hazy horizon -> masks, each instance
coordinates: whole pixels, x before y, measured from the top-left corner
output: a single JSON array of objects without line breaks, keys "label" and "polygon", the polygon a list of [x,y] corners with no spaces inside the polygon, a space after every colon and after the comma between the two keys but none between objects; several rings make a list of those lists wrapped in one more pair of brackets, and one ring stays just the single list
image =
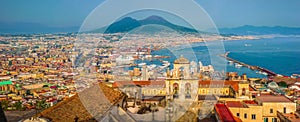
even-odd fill
[{"label": "hazy horizon", "polygon": [[[19,0],[14,1],[3,1],[0,5],[0,32],[8,33],[19,30],[22,31],[26,31],[26,28],[30,28],[34,31],[47,31],[68,30],[79,30],[84,21],[92,11],[96,9],[97,6],[103,4],[104,0],[91,0],[87,2],[80,0],[71,0],[61,1],[59,0],[43,1],[34,0],[30,2]],[[300,28],[300,16],[297,16],[300,9],[297,5],[300,5],[300,1],[294,0],[289,1],[275,0],[267,0],[263,1],[257,0],[243,0],[245,1],[231,0],[222,1],[216,0],[195,0],[195,2],[204,9],[218,28],[232,28],[246,25],[259,26],[267,26],[272,27],[276,26]],[[122,8],[122,1],[116,0],[110,0],[118,6],[112,6],[112,9],[108,13],[116,12],[113,7],[118,7]],[[161,16],[172,23],[180,25],[181,24],[167,17],[169,16]],[[181,6],[177,0],[173,1],[172,6]],[[145,16],[141,16],[136,18],[138,19],[145,18]],[[158,2],[156,4],[164,4]],[[193,12],[189,12],[194,14]]]}]

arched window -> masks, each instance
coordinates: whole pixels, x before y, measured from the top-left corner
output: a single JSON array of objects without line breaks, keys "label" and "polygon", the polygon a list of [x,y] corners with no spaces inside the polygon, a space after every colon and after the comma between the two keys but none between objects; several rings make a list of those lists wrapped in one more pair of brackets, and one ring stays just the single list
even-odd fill
[{"label": "arched window", "polygon": [[173,96],[174,98],[178,98],[178,94],[179,90],[178,92],[179,88],[179,87],[178,83],[174,83],[173,86]]},{"label": "arched window", "polygon": [[187,98],[191,98],[191,84],[190,83],[186,83],[185,86],[185,97]]}]

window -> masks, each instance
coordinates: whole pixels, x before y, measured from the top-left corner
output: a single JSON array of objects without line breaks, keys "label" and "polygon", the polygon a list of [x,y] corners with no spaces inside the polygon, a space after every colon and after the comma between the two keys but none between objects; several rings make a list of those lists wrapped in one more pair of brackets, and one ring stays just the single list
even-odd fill
[{"label": "window", "polygon": [[191,84],[190,83],[186,83],[185,85],[185,89],[186,95],[185,94],[186,98],[191,98],[191,93],[190,95],[191,91]]},{"label": "window", "polygon": [[246,89],[244,87],[242,90],[242,96],[245,96],[246,94]]},{"label": "window", "polygon": [[245,112],[244,116],[245,120],[247,118],[247,114]]},{"label": "window", "polygon": [[255,120],[256,119],[256,115],[254,114],[252,114],[252,120]]},{"label": "window", "polygon": [[272,118],[272,122],[277,122],[277,118]]},{"label": "window", "polygon": [[264,118],[264,122],[268,122],[268,118]]},{"label": "window", "polygon": [[241,115],[238,113],[236,113],[236,116],[239,117]]},{"label": "window", "polygon": [[283,113],[286,113],[286,107],[283,108]]},{"label": "window", "polygon": [[270,113],[273,113],[273,109],[270,109]]}]

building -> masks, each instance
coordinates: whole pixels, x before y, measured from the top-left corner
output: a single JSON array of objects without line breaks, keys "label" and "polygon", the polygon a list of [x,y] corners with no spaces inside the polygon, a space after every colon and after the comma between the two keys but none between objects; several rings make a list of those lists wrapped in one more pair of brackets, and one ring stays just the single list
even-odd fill
[{"label": "building", "polygon": [[[142,103],[155,103],[160,104],[166,106],[168,110],[175,110],[179,118],[183,113],[180,112],[190,111],[192,107],[194,112],[197,116],[203,110],[203,106],[208,107],[205,109],[209,110],[213,109],[214,105],[218,100],[223,101],[236,100],[234,101],[251,100],[252,98],[252,92],[256,90],[252,87],[251,87],[246,79],[242,80],[228,80],[224,81],[220,80],[202,80],[199,76],[200,72],[196,72],[195,63],[191,63],[185,58],[182,56],[174,61],[174,69],[166,71],[166,79],[150,81],[152,80],[136,81],[115,81],[112,86],[116,89],[118,89],[125,93],[128,97],[127,101],[128,105],[127,107],[133,107]],[[207,112],[212,112],[210,111],[204,111]]]},{"label": "building", "polygon": [[233,101],[226,101],[226,104],[231,112],[234,116],[239,118],[243,121],[248,122],[278,122],[279,120],[292,119],[288,117],[291,116],[295,114],[296,108],[296,103],[293,102],[284,96],[266,95],[256,96],[256,100]]},{"label": "building", "polygon": [[[116,113],[115,111],[117,105],[121,103],[124,96],[121,92],[112,89],[104,84],[100,83],[100,84],[89,88],[84,91],[77,94],[45,110],[38,114],[38,118],[39,117],[45,118],[51,121],[85,121],[96,122],[101,120],[104,121],[112,121],[114,122],[119,121],[123,118],[126,122],[128,120],[126,119],[133,120],[127,116],[125,117],[126,112],[121,111],[123,116],[122,117],[120,117],[119,113]],[[97,111],[97,113],[93,113],[90,111]],[[104,100],[102,101],[96,101],[100,99]]]},{"label": "building", "polygon": [[241,120],[237,119],[239,118],[234,117],[232,113],[230,111],[228,107],[224,104],[216,104],[214,108],[215,115],[218,122],[241,122]]}]

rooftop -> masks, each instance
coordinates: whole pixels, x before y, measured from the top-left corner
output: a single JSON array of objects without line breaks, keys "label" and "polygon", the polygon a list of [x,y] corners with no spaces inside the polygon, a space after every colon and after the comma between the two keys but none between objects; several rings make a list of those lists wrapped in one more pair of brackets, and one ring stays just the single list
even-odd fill
[{"label": "rooftop", "polygon": [[228,108],[225,104],[216,104],[215,107],[216,112],[220,118],[221,121],[226,122],[235,122],[235,118],[234,117]]},{"label": "rooftop", "polygon": [[179,58],[174,61],[174,64],[189,64],[189,60],[185,58],[181,55]]},{"label": "rooftop", "polygon": [[247,106],[244,106],[242,102],[238,101],[226,101],[226,105],[229,107],[238,108],[244,108]]},{"label": "rooftop", "polygon": [[287,122],[288,120],[292,122],[296,122],[300,121],[300,119],[299,114],[293,113],[284,113],[278,112],[279,116],[283,117]]},{"label": "rooftop", "polygon": [[260,96],[256,96],[256,98],[262,102],[291,102],[291,103],[293,102],[284,96],[280,95],[277,96],[273,95],[262,95]]},{"label": "rooftop", "polygon": [[[73,121],[76,117],[81,121],[95,121],[102,118],[106,115],[105,113],[110,110],[111,106],[116,104],[123,98],[123,94],[120,92],[112,89],[104,84],[100,83],[99,86],[97,85],[91,87],[76,95],[53,106],[43,111],[38,115],[40,116],[49,119],[52,121]],[[104,99],[99,101],[99,97]],[[92,109],[97,111],[91,111],[91,109]],[[93,103],[92,105],[87,103]],[[98,115],[94,118],[95,116],[92,115]],[[91,97],[93,98],[95,99],[91,99]]]}]

